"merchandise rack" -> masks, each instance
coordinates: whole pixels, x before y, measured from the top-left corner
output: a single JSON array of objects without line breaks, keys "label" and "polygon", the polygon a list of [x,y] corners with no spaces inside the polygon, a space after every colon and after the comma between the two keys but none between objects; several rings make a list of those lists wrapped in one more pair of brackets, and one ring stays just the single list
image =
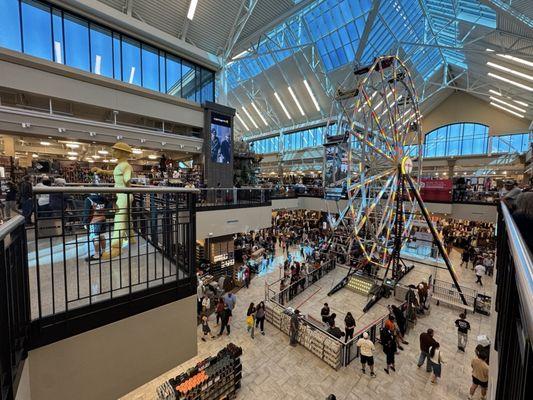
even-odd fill
[{"label": "merchandise rack", "polygon": [[157,387],[157,400],[225,400],[234,399],[237,391],[241,387],[242,369],[242,365],[240,359],[243,350],[232,343],[230,343],[215,356],[207,358],[197,364],[185,372]]},{"label": "merchandise rack", "polygon": [[[300,325],[297,339],[299,343],[330,366],[336,370],[342,366],[342,344],[332,338],[326,333],[307,323],[303,322]],[[266,320],[286,334],[289,335],[290,320],[290,316],[283,307],[271,302],[266,306]]]}]

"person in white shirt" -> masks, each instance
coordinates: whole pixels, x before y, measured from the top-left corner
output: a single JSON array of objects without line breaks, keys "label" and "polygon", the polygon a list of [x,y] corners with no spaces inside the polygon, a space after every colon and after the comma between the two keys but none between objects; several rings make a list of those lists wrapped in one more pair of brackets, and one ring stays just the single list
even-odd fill
[{"label": "person in white shirt", "polygon": [[485,266],[482,264],[477,264],[474,268],[477,280],[476,279],[476,283],[479,283],[482,287],[483,285],[481,279],[482,277],[485,273]]},{"label": "person in white shirt", "polygon": [[370,340],[367,332],[363,332],[363,337],[358,340],[356,344],[360,351],[360,355],[362,366],[362,372],[366,373],[365,367],[367,363],[371,372],[371,377],[375,377],[374,368],[374,362],[373,353],[375,349],[374,343]]},{"label": "person in white shirt", "polygon": [[429,356],[430,354],[430,362],[432,367],[433,375],[431,383],[435,384],[441,376],[441,370],[442,366],[441,365],[443,361],[441,356],[440,345],[437,341],[430,349]]}]

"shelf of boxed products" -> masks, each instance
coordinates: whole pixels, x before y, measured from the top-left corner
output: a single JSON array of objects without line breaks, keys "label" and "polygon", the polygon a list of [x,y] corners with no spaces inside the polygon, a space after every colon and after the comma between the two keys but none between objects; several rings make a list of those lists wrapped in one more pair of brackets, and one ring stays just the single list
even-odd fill
[{"label": "shelf of boxed products", "polygon": [[203,360],[185,372],[157,387],[157,398],[160,400],[222,400],[234,398],[241,385],[242,371],[242,367],[240,357],[242,353],[242,349],[230,343],[215,356]]},{"label": "shelf of boxed products", "polygon": [[[332,338],[326,333],[309,324],[302,322],[299,327],[298,342],[307,349],[335,369],[341,368],[342,360],[342,344]],[[291,316],[289,312],[277,304],[269,303],[266,309],[266,317],[267,321],[288,335],[290,327],[290,320]]]}]

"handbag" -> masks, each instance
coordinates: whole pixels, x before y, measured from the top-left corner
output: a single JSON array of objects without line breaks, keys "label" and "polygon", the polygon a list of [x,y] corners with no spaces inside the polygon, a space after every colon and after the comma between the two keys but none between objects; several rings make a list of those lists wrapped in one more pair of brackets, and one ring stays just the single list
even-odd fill
[{"label": "handbag", "polygon": [[246,323],[248,326],[252,326],[254,322],[254,319],[252,315],[248,315],[246,319]]}]

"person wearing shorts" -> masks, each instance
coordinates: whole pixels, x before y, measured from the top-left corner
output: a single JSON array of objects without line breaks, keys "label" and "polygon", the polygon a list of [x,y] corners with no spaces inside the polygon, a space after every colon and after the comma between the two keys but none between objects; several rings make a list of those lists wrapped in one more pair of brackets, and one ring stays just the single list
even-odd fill
[{"label": "person wearing shorts", "polygon": [[365,368],[368,363],[371,373],[371,377],[375,377],[374,368],[374,362],[373,353],[375,349],[374,343],[370,340],[367,332],[364,332],[362,338],[358,340],[356,344],[360,351],[360,355],[362,367],[362,373],[367,373]]},{"label": "person wearing shorts", "polygon": [[90,253],[90,248],[88,257],[86,259],[87,262],[98,260],[101,254],[105,249],[104,225],[106,220],[105,213],[107,202],[102,196],[94,195],[89,197],[91,212],[89,220],[89,247],[91,242],[94,247],[94,251],[92,255]]},{"label": "person wearing shorts", "polygon": [[482,400],[486,399],[486,395],[487,391],[488,383],[489,367],[485,359],[481,358],[484,357],[478,353],[471,363],[472,371],[472,385],[470,388],[468,399],[472,399],[476,391],[478,386],[481,387]]}]

